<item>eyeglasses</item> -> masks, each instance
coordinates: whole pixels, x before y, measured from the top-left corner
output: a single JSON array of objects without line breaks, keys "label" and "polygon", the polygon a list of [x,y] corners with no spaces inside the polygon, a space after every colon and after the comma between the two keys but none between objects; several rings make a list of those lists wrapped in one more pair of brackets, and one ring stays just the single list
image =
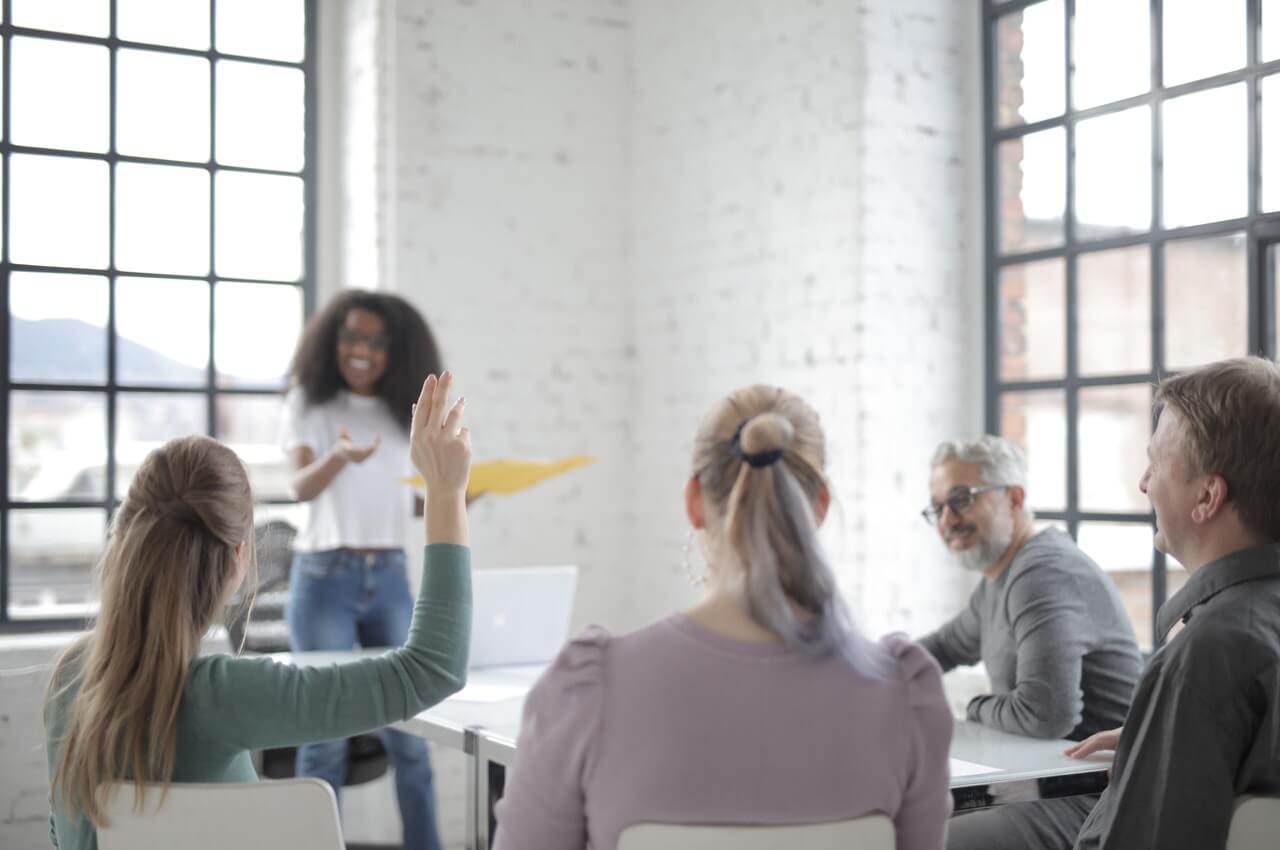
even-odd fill
[{"label": "eyeglasses", "polygon": [[343,327],[338,330],[338,341],[343,344],[353,346],[363,343],[372,351],[383,352],[387,351],[391,343],[389,336],[382,334],[367,335],[350,328]]},{"label": "eyeglasses", "polygon": [[932,504],[920,512],[923,519],[932,526],[937,524],[946,508],[950,508],[954,514],[962,514],[971,509],[980,494],[999,490],[1008,489],[1009,485],[985,485],[987,486],[957,488],[946,500],[939,504]]}]

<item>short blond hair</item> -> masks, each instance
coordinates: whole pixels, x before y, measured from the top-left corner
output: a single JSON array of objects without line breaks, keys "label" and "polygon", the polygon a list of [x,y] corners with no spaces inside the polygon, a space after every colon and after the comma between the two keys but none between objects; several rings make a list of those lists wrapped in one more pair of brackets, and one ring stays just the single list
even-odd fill
[{"label": "short blond hair", "polygon": [[1156,388],[1154,401],[1157,417],[1166,406],[1175,409],[1184,426],[1186,459],[1195,474],[1219,474],[1227,481],[1228,497],[1244,527],[1272,541],[1280,541],[1280,366],[1273,361],[1256,356],[1219,361],[1163,380]]}]

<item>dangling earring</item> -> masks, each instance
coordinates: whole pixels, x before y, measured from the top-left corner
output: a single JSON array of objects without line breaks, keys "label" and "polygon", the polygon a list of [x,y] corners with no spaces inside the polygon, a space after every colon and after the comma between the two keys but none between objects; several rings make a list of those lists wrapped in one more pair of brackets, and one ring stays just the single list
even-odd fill
[{"label": "dangling earring", "polygon": [[705,568],[701,571],[696,571],[692,562],[692,551],[694,547],[695,531],[690,529],[682,546],[683,568],[686,578],[693,587],[700,587],[706,583],[707,578]]}]

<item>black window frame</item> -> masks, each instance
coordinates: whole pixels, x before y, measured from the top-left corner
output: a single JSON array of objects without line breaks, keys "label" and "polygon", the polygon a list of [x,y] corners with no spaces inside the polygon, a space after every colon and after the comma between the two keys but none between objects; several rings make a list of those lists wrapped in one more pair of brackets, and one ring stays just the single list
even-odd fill
[{"label": "black window frame", "polygon": [[[1280,72],[1280,60],[1260,63],[1261,0],[1246,0],[1246,63],[1241,69],[1167,87],[1163,85],[1162,1],[1150,0],[1150,89],[1145,93],[1081,110],[1074,109],[1072,88],[1074,0],[1064,0],[1064,112],[1048,119],[999,127],[998,20],[1046,0],[984,1],[982,11],[984,215],[985,421],[989,433],[1001,433],[1001,398],[1008,393],[1042,390],[1063,390],[1066,407],[1066,506],[1060,511],[1037,510],[1037,518],[1063,523],[1074,538],[1083,522],[1155,523],[1152,512],[1084,511],[1079,506],[1079,393],[1082,388],[1153,384],[1169,372],[1164,365],[1164,245],[1173,239],[1245,233],[1247,243],[1248,305],[1247,352],[1276,356],[1276,294],[1268,270],[1268,246],[1280,242],[1280,212],[1260,212],[1261,172],[1260,80]],[[1240,219],[1165,229],[1162,218],[1163,103],[1171,98],[1243,81],[1247,90],[1247,213]],[[1079,121],[1148,104],[1152,111],[1151,193],[1152,217],[1150,230],[1135,234],[1078,241],[1075,224],[1075,128]],[[1131,246],[1147,246],[1150,251],[1151,316],[1151,371],[1098,377],[1078,374],[1078,260],[1081,255]],[[1000,254],[999,144],[1034,132],[1063,127],[1066,141],[1064,232],[1060,247]],[[1005,381],[1001,376],[1001,269],[1047,259],[1063,259],[1065,267],[1066,368],[1062,379]],[[1153,614],[1166,599],[1167,566],[1165,554],[1153,549],[1151,567],[1152,647],[1160,645]]]},{"label": "black window frame", "polygon": [[[117,37],[117,0],[109,0],[110,30],[106,38],[14,26],[11,0],[0,0],[5,11],[0,33],[3,44],[3,98],[0,109],[4,132],[0,145],[0,168],[4,169],[0,207],[5,233],[0,261],[0,431],[0,591],[0,634],[82,629],[87,618],[14,618],[10,616],[9,519],[14,510],[100,508],[108,521],[121,500],[116,497],[116,398],[121,392],[190,395],[197,392],[205,396],[206,433],[218,438],[217,401],[220,397],[279,397],[283,388],[218,388],[214,355],[218,313],[216,301],[219,276],[216,269],[217,231],[215,178],[219,171],[300,177],[303,185],[302,273],[295,281],[283,281],[234,276],[234,282],[300,289],[304,319],[315,311],[317,252],[318,82],[317,63],[319,12],[316,0],[301,0],[304,18],[304,52],[300,63],[218,51],[216,44],[218,0],[209,1],[210,47],[204,50],[123,40]],[[14,153],[69,157],[107,163],[109,171],[108,217],[108,263],[102,268],[65,267],[10,263],[10,157]],[[108,288],[106,337],[107,377],[102,384],[19,382],[10,379],[10,275],[12,271],[89,273],[106,276]],[[110,136],[106,154],[14,145],[11,132],[12,42],[15,35],[108,47],[110,57],[109,108]],[[106,488],[102,500],[41,502],[11,499],[9,483],[10,392],[27,390],[95,393],[106,397]],[[208,273],[201,275],[121,271],[115,266],[116,162],[204,168],[210,173]],[[121,48],[204,58],[210,61],[210,144],[208,160],[202,163],[120,154],[116,152],[117,56]],[[203,382],[187,385],[153,385],[118,382],[116,364],[116,285],[118,277],[180,279],[208,283],[209,304],[209,351]],[[225,60],[302,70],[304,83],[304,162],[299,172],[220,164],[216,159],[217,105],[217,61]],[[292,505],[287,499],[263,498],[259,505]]]}]

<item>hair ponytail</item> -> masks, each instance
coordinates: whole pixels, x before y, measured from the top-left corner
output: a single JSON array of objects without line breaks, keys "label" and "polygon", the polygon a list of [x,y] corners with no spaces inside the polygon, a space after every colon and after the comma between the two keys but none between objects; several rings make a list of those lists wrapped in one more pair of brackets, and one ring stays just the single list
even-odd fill
[{"label": "hair ponytail", "polygon": [[99,567],[101,586],[100,612],[92,631],[68,650],[56,665],[47,700],[70,698],[52,784],[54,801],[84,814],[96,827],[104,824],[102,792],[107,782],[129,778],[135,784],[137,802],[141,804],[147,783],[168,784],[175,768],[178,714],[191,662],[199,652],[201,638],[218,619],[237,575],[236,546],[248,545],[251,568],[257,566],[253,553],[253,505],[245,467],[233,451],[206,436],[175,439],[150,453],[138,470],[125,499],[114,516]]},{"label": "hair ponytail", "polygon": [[813,504],[828,486],[821,471],[825,458],[824,440],[815,412],[799,398],[780,389],[756,385],[733,394],[716,410],[699,435],[696,462],[704,493],[723,519],[721,553],[741,569],[745,600],[751,617],[778,635],[790,648],[814,658],[837,653],[861,673],[879,678],[888,668],[888,656],[855,628],[838,588],[836,578],[819,540]]}]

